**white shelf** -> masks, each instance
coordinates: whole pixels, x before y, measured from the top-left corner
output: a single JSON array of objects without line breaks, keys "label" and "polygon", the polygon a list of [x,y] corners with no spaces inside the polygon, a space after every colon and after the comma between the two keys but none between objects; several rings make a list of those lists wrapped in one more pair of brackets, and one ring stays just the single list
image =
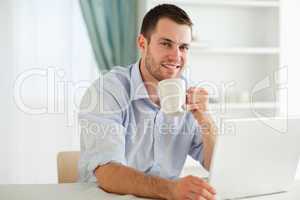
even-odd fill
[{"label": "white shelf", "polygon": [[[189,64],[191,67],[190,79],[194,82],[205,81],[220,86],[223,84],[234,82],[230,89],[233,91],[245,91],[249,90],[256,84],[262,84],[267,77],[272,77],[280,64],[281,51],[279,38],[280,34],[280,0],[147,0],[148,10],[157,4],[168,3],[177,5],[183,8],[191,18],[194,24],[193,34],[190,52],[190,57]],[[223,109],[224,107],[229,110],[229,116],[251,116],[251,110],[262,110],[268,114],[271,114],[279,108],[275,103],[264,103],[278,98],[278,89],[274,79],[270,78],[270,86],[256,94],[255,98],[258,102],[253,104],[247,103],[230,103],[225,105],[215,104],[210,105],[214,109]],[[237,99],[240,99],[236,97],[231,100]]]},{"label": "white shelf", "polygon": [[158,3],[169,3],[185,5],[192,5],[190,6],[198,5],[217,6],[233,6],[252,7],[263,7],[278,8],[279,6],[279,1],[273,0],[265,1],[267,0],[259,0],[261,1],[255,0],[153,0],[153,2]]},{"label": "white shelf", "polygon": [[275,47],[233,47],[217,48],[205,47],[199,43],[192,43],[191,45],[191,49],[192,51],[196,51],[199,53],[208,53],[235,54],[275,54],[279,54],[279,48]]},{"label": "white shelf", "polygon": [[256,102],[254,103],[229,103],[225,104],[211,103],[209,106],[210,110],[215,110],[220,108],[220,107],[224,108],[225,107],[229,109],[249,109],[253,108],[258,109],[277,109],[279,108],[279,104],[275,102]]}]

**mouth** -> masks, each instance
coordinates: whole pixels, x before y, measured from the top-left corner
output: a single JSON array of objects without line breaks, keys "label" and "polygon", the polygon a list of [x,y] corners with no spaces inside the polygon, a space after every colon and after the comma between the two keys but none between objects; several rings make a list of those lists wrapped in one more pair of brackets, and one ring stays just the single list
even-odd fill
[{"label": "mouth", "polygon": [[179,69],[180,67],[180,65],[179,64],[165,63],[160,65],[168,69],[174,69],[172,70],[176,69]]}]

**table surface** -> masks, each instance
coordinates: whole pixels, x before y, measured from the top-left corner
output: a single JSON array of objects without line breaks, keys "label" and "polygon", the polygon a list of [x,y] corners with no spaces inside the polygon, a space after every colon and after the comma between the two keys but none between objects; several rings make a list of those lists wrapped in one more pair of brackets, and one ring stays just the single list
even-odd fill
[{"label": "table surface", "polygon": [[[138,198],[131,195],[116,195],[107,193],[102,190],[94,183],[73,183],[69,184],[46,184],[24,185],[13,184],[9,185],[0,185],[0,199],[9,200],[47,200],[98,200],[100,199],[111,200],[144,199],[142,198]],[[249,198],[249,200],[300,200],[300,181],[297,181],[290,187],[288,192],[274,195],[263,196],[254,198]]]}]

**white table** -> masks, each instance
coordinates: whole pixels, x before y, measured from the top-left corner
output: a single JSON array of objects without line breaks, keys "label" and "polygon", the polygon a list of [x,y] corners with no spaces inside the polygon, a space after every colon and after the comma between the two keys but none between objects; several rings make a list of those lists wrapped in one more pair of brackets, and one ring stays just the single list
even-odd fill
[{"label": "white table", "polygon": [[[107,193],[97,187],[97,185],[93,183],[88,183],[84,184],[80,183],[70,184],[52,184],[30,185],[0,185],[0,199],[3,200],[101,200],[103,199],[108,200],[112,200],[143,199],[128,195],[116,195]],[[300,200],[300,181],[297,181],[289,190],[287,193],[273,195],[254,198],[248,200]]]}]

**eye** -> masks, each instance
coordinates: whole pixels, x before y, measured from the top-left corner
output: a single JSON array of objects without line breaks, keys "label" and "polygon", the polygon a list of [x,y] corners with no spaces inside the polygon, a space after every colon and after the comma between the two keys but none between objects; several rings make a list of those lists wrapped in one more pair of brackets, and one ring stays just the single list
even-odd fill
[{"label": "eye", "polygon": [[165,47],[170,48],[172,47],[172,44],[168,42],[161,42],[160,44]]},{"label": "eye", "polygon": [[189,46],[185,45],[179,47],[180,49],[180,50],[184,51],[188,51],[189,50]]}]

